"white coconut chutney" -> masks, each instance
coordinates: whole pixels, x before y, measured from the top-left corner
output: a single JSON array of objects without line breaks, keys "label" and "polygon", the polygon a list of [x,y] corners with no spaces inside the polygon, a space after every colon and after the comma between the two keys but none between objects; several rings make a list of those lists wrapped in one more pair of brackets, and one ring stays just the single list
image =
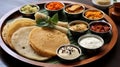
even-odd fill
[{"label": "white coconut chutney", "polygon": [[103,41],[102,40],[98,38],[93,36],[94,37],[91,36],[86,37],[82,38],[79,42],[80,46],[82,46],[84,48],[91,49],[95,49],[99,48],[103,45]]}]

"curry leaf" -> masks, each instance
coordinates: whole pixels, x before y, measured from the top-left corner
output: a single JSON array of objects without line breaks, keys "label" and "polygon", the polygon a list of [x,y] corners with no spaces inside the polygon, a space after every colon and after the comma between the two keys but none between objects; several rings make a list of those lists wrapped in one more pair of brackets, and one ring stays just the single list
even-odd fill
[{"label": "curry leaf", "polygon": [[53,18],[50,18],[50,19],[53,24],[57,24],[58,20],[58,13],[56,13],[56,14],[51,17]]},{"label": "curry leaf", "polygon": [[58,14],[56,12],[56,14],[51,17],[53,18],[41,19],[40,19],[36,21],[37,25],[38,26],[43,27],[47,27],[54,28],[54,25],[56,25],[58,21]]}]

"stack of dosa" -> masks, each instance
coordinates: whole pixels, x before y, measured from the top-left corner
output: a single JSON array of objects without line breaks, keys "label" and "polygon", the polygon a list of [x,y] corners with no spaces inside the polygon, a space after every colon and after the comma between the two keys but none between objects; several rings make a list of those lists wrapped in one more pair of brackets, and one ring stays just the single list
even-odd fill
[{"label": "stack of dosa", "polygon": [[[56,50],[59,46],[70,43],[68,38],[66,34],[59,31],[55,29],[46,28],[38,27],[34,26],[36,25],[36,21],[28,18],[19,18],[17,19],[16,19],[11,22],[7,23],[4,27],[2,32],[2,36],[4,40],[11,48],[15,50],[21,55],[31,59],[43,61],[42,60],[50,59],[49,58],[56,55]],[[36,14],[35,16],[36,20],[38,16],[38,18],[43,18],[41,19],[48,17],[45,15],[44,17],[41,13],[40,15],[42,16],[40,16]]]},{"label": "stack of dosa", "polygon": [[67,39],[67,35],[55,29],[45,28],[37,27],[39,28],[34,28],[31,32],[29,36],[30,41],[31,45],[35,51],[39,53],[40,55],[48,57],[55,56],[56,54],[56,49],[60,46],[65,44],[69,44],[70,43],[68,37]]},{"label": "stack of dosa", "polygon": [[37,54],[31,47],[29,41],[29,34],[33,28],[37,27],[35,26],[31,26],[27,27],[23,27],[19,29],[15,32],[13,34],[11,38],[11,42],[15,50],[20,54],[28,58],[36,60],[45,60],[49,58],[47,57],[43,57]]},{"label": "stack of dosa", "polygon": [[29,26],[31,26],[36,25],[35,20],[34,20],[27,18],[19,18],[17,19],[16,19],[12,22],[6,24],[3,29],[2,35],[6,43],[12,48],[13,48],[12,44],[11,43],[11,37],[13,33],[17,30],[22,27]]}]

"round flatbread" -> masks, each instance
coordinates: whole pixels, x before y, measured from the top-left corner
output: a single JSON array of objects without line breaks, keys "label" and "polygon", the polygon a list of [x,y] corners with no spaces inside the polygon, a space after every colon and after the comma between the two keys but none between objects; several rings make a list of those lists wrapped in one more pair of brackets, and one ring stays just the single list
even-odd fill
[{"label": "round flatbread", "polygon": [[34,20],[27,18],[20,18],[16,19],[12,22],[11,23],[7,29],[6,34],[7,32],[6,36],[5,34],[6,40],[8,44],[12,49],[13,47],[11,43],[11,37],[13,33],[17,30],[22,27],[29,26],[37,25],[36,24],[35,20]]},{"label": "round flatbread", "polygon": [[7,43],[8,45],[6,37],[8,29],[10,26],[11,22],[7,23],[6,24],[3,28],[2,35],[2,36],[6,44]]},{"label": "round flatbread", "polygon": [[15,32],[13,34],[11,38],[11,42],[15,50],[20,54],[28,58],[36,60],[40,60],[40,61],[49,59],[49,57],[44,57],[39,55],[34,51],[30,45],[29,40],[29,34],[33,28],[37,27],[35,26],[31,26],[27,27],[23,27],[19,29]]},{"label": "round flatbread", "polygon": [[65,44],[69,44],[70,43],[68,37],[67,39],[67,35],[55,29],[46,28],[42,28],[40,27],[38,28],[34,28],[31,32],[29,37],[31,45],[35,51],[39,53],[40,55],[48,57],[56,56],[56,49],[60,46]]}]

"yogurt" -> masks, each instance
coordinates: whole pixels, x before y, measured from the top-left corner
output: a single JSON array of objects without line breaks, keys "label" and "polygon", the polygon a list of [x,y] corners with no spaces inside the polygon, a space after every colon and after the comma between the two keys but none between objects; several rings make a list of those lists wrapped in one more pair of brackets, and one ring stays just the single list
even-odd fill
[{"label": "yogurt", "polygon": [[89,35],[88,35],[80,37],[78,41],[79,45],[84,48],[91,49],[96,49],[101,47],[104,43],[103,39],[100,37],[96,35],[91,35],[93,34]]}]

